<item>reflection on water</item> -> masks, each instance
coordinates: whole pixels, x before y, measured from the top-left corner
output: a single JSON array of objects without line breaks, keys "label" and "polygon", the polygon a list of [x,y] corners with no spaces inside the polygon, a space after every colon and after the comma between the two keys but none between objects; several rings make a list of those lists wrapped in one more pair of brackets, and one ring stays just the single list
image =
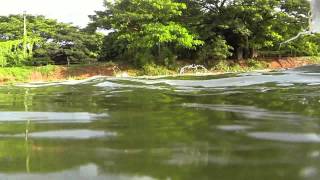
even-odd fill
[{"label": "reflection on water", "polygon": [[[39,132],[29,133],[26,135],[30,138],[44,138],[63,139],[86,139],[106,137],[113,137],[117,135],[116,133],[100,131],[86,130],[60,130],[58,131],[53,131]],[[25,134],[17,134],[15,135],[0,135],[0,137],[25,137]]]},{"label": "reflection on water", "polygon": [[272,132],[254,132],[247,134],[251,137],[259,139],[270,140],[287,142],[306,143],[319,143],[320,141],[320,136],[317,134],[312,133],[306,134],[292,133]]},{"label": "reflection on water", "polygon": [[100,174],[99,169],[99,167],[94,164],[88,164],[79,167],[67,170],[62,171],[57,173],[35,174],[27,174],[23,173],[17,174],[0,174],[0,179],[16,179],[31,180],[38,179],[55,180],[59,179],[78,180],[103,180],[107,179],[118,180],[155,180],[154,178],[146,176],[140,176],[120,175],[109,173],[111,174]]},{"label": "reflection on water", "polygon": [[201,77],[175,77],[147,79],[141,78],[119,78],[97,77],[82,81],[68,81],[60,83],[44,83],[22,84],[18,86],[5,86],[0,88],[0,179],[30,179],[34,180],[51,179],[107,179],[152,180],[156,179],[173,180],[215,179],[226,180],[270,179],[274,180],[291,179],[319,179],[320,153],[320,66],[312,66],[281,72],[232,74]]},{"label": "reflection on water", "polygon": [[11,121],[25,121],[29,120],[41,122],[49,122],[47,121],[54,122],[67,123],[74,122],[87,123],[92,121],[95,120],[107,117],[109,116],[106,113],[102,114],[95,114],[83,112],[74,112],[70,113],[60,112],[0,112],[0,122]]},{"label": "reflection on water", "polygon": [[308,117],[304,117],[290,112],[270,111],[263,109],[257,108],[253,106],[249,106],[231,105],[222,105],[194,104],[183,104],[183,106],[187,107],[191,107],[199,109],[209,109],[215,111],[221,111],[235,113],[243,116],[248,119],[260,119],[281,120],[310,120],[310,118]]}]

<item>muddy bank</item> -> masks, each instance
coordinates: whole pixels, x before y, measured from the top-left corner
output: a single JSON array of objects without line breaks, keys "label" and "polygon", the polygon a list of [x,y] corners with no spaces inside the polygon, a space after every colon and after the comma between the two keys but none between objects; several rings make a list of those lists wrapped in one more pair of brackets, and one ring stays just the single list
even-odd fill
[{"label": "muddy bank", "polygon": [[296,57],[294,58],[290,57],[286,57],[288,58],[275,59],[271,59],[263,60],[269,65],[267,66],[271,69],[280,69],[284,68],[287,69],[299,67],[308,65],[315,64],[316,62],[316,60],[312,58],[304,57]]},{"label": "muddy bank", "polygon": [[[266,69],[274,70],[281,69],[289,69],[304,66],[313,64],[317,64],[317,62],[318,60],[320,64],[320,62],[317,58],[309,57],[287,57],[283,58],[279,58],[267,59],[261,59],[256,61],[261,62],[265,64],[266,65]],[[232,61],[232,64],[235,65],[239,65],[242,67],[246,67],[251,66],[247,63],[250,62],[245,60],[241,60],[239,61]]]}]

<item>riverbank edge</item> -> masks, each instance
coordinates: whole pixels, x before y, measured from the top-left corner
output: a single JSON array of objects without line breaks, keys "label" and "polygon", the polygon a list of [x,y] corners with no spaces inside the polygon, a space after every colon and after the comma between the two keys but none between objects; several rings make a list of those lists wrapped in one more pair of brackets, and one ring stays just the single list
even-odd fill
[{"label": "riverbank edge", "polygon": [[[4,85],[8,84],[38,82],[55,82],[69,80],[81,80],[97,76],[133,77],[155,77],[153,78],[164,76],[182,76],[178,71],[169,70],[160,66],[148,66],[147,68],[137,69],[124,65],[120,65],[113,63],[100,63],[98,64],[64,66],[52,65],[37,67],[20,67],[0,68],[0,84]],[[320,57],[289,57],[291,58],[266,59],[250,61],[243,60],[239,61],[221,61],[207,71],[202,73],[198,73],[191,71],[187,71],[184,75],[216,75],[228,73],[245,72],[249,72],[256,71],[265,72],[284,69],[289,69],[309,65],[320,64]]]}]

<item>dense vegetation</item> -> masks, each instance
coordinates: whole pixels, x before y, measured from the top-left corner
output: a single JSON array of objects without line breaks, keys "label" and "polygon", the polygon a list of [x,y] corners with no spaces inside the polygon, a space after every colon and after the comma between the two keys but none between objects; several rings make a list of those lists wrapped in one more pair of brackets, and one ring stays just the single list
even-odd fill
[{"label": "dense vegetation", "polygon": [[[86,28],[77,27],[40,16],[27,15],[27,37],[23,36],[23,17],[19,15],[0,16],[0,66],[7,66],[53,64],[86,63],[97,61],[119,61],[141,67],[147,64],[156,64],[175,68],[176,60],[180,60],[209,65],[223,59],[249,59],[261,57],[270,57],[279,55],[294,56],[317,56],[320,52],[320,35],[304,36],[291,43],[285,45],[279,50],[279,44],[295,35],[308,27],[310,5],[308,0],[185,0],[117,0],[113,1],[105,1],[105,10],[90,16],[92,21]],[[97,33],[102,29],[110,31],[106,35]]]},{"label": "dense vegetation", "polygon": [[298,0],[292,1],[280,0],[162,0],[120,0],[113,2],[106,2],[106,10],[97,12],[92,18],[93,22],[88,27],[97,27],[114,31],[104,38],[103,50],[100,59],[120,59],[130,61],[137,64],[153,62],[164,65],[172,65],[176,59],[188,59],[198,63],[210,64],[216,60],[227,59],[249,59],[261,56],[274,56],[279,54],[293,56],[312,56],[319,55],[320,49],[319,36],[305,36],[292,43],[287,44],[279,50],[279,44],[300,32],[308,27],[310,5],[308,0]]},{"label": "dense vegetation", "polygon": [[[84,30],[69,24],[61,23],[57,22],[56,20],[48,19],[42,16],[27,16],[27,34],[24,38],[23,29],[23,16],[16,15],[12,15],[7,17],[4,16],[0,17],[0,48],[1,46],[0,55],[1,65],[6,66],[30,65],[47,64],[53,63],[58,64],[90,62],[96,60],[100,51],[100,48],[102,43],[103,35],[96,33],[89,33]],[[32,50],[32,56],[24,56],[23,42],[26,41],[29,55]]]}]

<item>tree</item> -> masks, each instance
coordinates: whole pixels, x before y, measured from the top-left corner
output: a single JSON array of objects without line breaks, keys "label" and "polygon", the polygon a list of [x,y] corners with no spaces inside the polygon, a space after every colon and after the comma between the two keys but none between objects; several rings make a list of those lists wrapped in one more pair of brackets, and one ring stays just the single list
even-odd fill
[{"label": "tree", "polygon": [[[208,44],[219,44],[219,39],[223,39],[227,41],[227,45],[232,46],[234,58],[240,59],[245,58],[251,58],[256,56],[258,51],[278,50],[280,43],[293,36],[304,29],[306,29],[308,25],[308,12],[310,9],[309,1],[305,0],[290,1],[284,0],[175,0],[178,2],[185,2],[188,6],[180,22],[185,24],[196,33],[200,35],[200,39],[206,42],[207,45],[203,47],[207,50]],[[217,52],[217,55],[223,53],[228,56],[229,52],[222,49],[221,51]],[[198,51],[204,51],[200,47]]]},{"label": "tree", "polygon": [[[127,43],[127,47],[126,51],[132,53],[136,58],[140,51],[141,52],[156,55],[162,60],[166,57],[161,57],[161,50],[166,47],[181,47],[191,49],[203,44],[203,41],[197,40],[196,35],[190,33],[189,30],[182,25],[176,22],[174,18],[178,17],[182,15],[182,10],[186,9],[186,5],[183,3],[174,2],[171,0],[118,0],[114,2],[105,1],[106,10],[101,12],[97,12],[95,16],[92,16],[95,26],[114,31],[113,36],[116,36],[118,40]],[[142,62],[143,64],[147,62]]]},{"label": "tree", "polygon": [[[37,40],[37,42],[33,44],[34,53],[33,54],[33,58],[26,63],[37,64],[46,63],[49,61],[53,61],[56,63],[64,64],[68,62],[73,63],[87,62],[97,59],[100,52],[100,45],[101,45],[103,36],[101,34],[88,32],[72,25],[64,23],[60,23],[55,20],[45,18],[44,16],[37,16],[27,15],[27,34],[29,39]],[[0,16],[0,41],[6,42],[23,40],[23,17],[19,15],[12,15],[8,16]],[[47,62],[40,62],[45,61]]]}]

